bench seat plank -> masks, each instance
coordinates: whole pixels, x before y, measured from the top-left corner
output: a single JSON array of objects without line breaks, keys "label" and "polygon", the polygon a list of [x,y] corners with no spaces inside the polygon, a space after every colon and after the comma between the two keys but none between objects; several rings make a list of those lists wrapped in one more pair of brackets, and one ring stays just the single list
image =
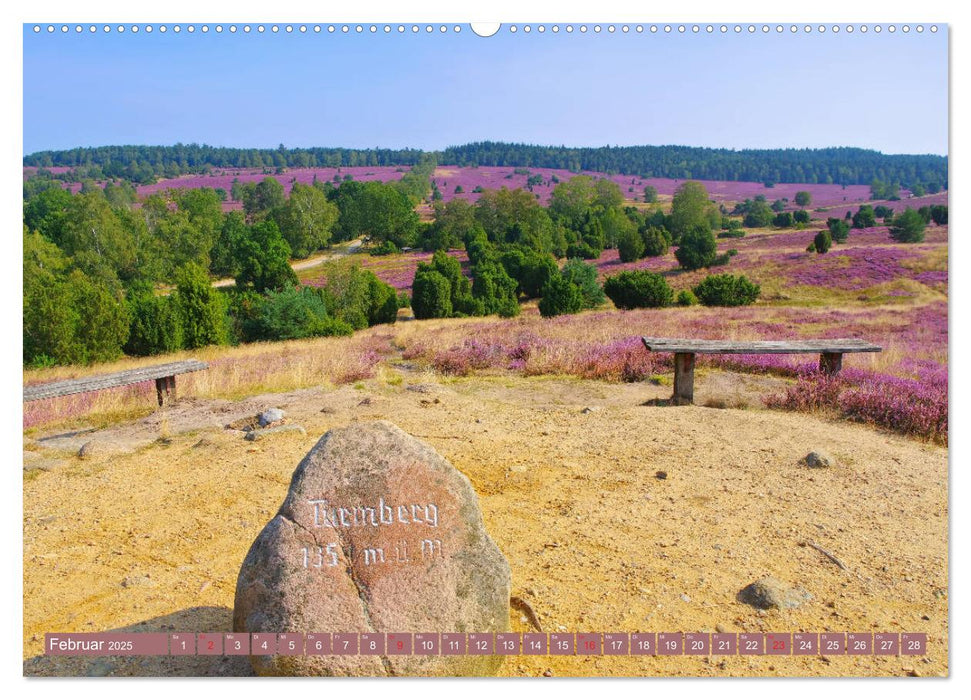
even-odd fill
[{"label": "bench seat plank", "polygon": [[802,353],[825,354],[863,352],[880,352],[882,348],[866,341],[855,339],[792,340],[778,341],[755,341],[709,340],[642,337],[642,341],[648,350],[654,352],[688,353],[697,354],[783,354]]},{"label": "bench seat plank", "polygon": [[74,379],[57,381],[34,385],[25,386],[23,400],[27,402],[124,386],[154,380],[173,378],[177,375],[208,369],[208,363],[192,359],[177,362],[151,366],[118,372]]}]

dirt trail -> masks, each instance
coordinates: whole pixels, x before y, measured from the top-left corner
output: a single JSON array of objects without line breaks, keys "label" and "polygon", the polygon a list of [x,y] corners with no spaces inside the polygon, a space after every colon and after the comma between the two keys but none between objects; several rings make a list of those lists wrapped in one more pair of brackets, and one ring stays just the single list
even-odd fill
[{"label": "dirt trail", "polygon": [[[170,436],[140,443],[124,454],[65,459],[61,467],[29,475],[24,482],[24,634],[26,674],[248,674],[246,662],[202,658],[76,659],[57,661],[41,656],[43,633],[116,629],[230,631],[236,574],[250,544],[278,507],[298,462],[327,429],[357,421],[388,419],[432,445],[473,481],[488,530],[512,566],[513,594],[530,605],[546,631],[920,631],[929,633],[928,657],[510,657],[500,671],[508,676],[565,675],[938,675],[947,673],[947,450],[856,425],[773,411],[642,405],[671,393],[669,387],[505,375],[445,381],[435,375],[386,370],[377,379],[332,391],[314,389],[232,403],[187,400],[133,425],[114,427],[116,438],[127,430],[141,438],[164,425]],[[738,590],[766,573],[807,589],[814,599],[796,610],[760,612],[735,600]],[[283,433],[255,443],[219,426],[266,406],[279,406],[309,433]],[[825,449],[841,463],[836,468],[812,470],[798,463],[812,449]],[[811,540],[846,563],[846,572],[803,541]],[[513,630],[533,631],[523,612],[512,610]],[[699,377],[699,395],[716,385]]]},{"label": "dirt trail", "polygon": [[[338,259],[357,252],[362,245],[362,241],[359,239],[349,243],[346,248],[335,251],[324,253],[308,258],[296,261],[291,261],[290,265],[294,271],[298,271],[311,268],[324,262],[331,260]],[[235,285],[235,280],[231,278],[226,278],[213,281],[212,286],[218,288],[233,286]]]}]

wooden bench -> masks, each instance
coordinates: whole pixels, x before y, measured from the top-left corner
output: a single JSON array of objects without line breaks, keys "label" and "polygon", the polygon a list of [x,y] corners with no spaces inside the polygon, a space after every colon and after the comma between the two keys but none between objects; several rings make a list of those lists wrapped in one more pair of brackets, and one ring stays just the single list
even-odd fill
[{"label": "wooden bench", "polygon": [[752,341],[706,340],[642,337],[643,343],[649,352],[674,352],[675,377],[672,403],[679,405],[689,405],[693,403],[694,364],[696,354],[777,354],[810,353],[820,355],[820,371],[833,376],[841,370],[843,353],[880,352],[882,348],[866,341],[854,339],[772,341]]},{"label": "wooden bench", "polygon": [[175,377],[178,375],[207,369],[209,364],[193,359],[76,379],[58,381],[35,385],[25,386],[23,400],[27,402],[101,390],[129,385],[147,381],[155,380],[159,406],[163,406],[166,400],[172,401],[176,400],[176,388]]}]

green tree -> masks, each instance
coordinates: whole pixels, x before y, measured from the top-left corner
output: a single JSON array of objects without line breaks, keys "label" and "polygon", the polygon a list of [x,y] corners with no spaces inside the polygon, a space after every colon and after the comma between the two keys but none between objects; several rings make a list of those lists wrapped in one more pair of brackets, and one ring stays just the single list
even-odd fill
[{"label": "green tree", "polygon": [[662,256],[667,254],[671,243],[671,239],[670,235],[665,229],[654,226],[649,226],[641,231],[641,235],[644,242],[644,256],[651,257],[655,257]]},{"label": "green tree", "polygon": [[460,247],[466,236],[473,228],[476,222],[473,205],[465,199],[456,198],[446,203],[442,202],[435,202],[433,206],[434,214],[434,222],[423,245],[425,251],[444,250]]},{"label": "green tree", "polygon": [[290,246],[293,256],[303,258],[318,250],[325,248],[330,242],[332,230],[339,217],[339,211],[336,205],[329,201],[323,191],[313,186],[294,183],[286,204],[279,209],[278,221],[281,233]]},{"label": "green tree", "polygon": [[146,356],[176,352],[183,347],[183,329],[175,295],[163,296],[156,295],[150,283],[141,283],[131,286],[126,294],[130,312],[129,336],[124,348],[127,354],[138,356]]},{"label": "green tree", "polygon": [[63,228],[66,215],[72,201],[72,194],[58,185],[41,191],[24,202],[24,211],[23,216],[24,224],[32,231],[36,231],[49,240],[57,244],[61,244],[63,239]]},{"label": "green tree", "polygon": [[645,244],[644,239],[640,233],[632,227],[621,234],[617,242],[618,253],[621,261],[625,263],[634,262],[643,256],[645,251]]},{"label": "green tree", "polygon": [[707,191],[702,183],[694,181],[687,181],[678,187],[673,198],[668,230],[672,233],[673,242],[678,243],[683,235],[699,227],[711,228],[710,214],[713,207],[709,199]]},{"label": "green tree", "polygon": [[290,252],[289,246],[280,233],[276,223],[268,220],[253,225],[237,247],[237,257],[238,271],[235,277],[237,288],[243,289],[251,286],[256,292],[263,292],[270,289],[280,290],[297,284],[297,276],[289,264]]},{"label": "green tree", "polygon": [[580,259],[569,259],[562,269],[561,276],[567,281],[573,284],[580,290],[583,301],[583,309],[595,308],[604,304],[606,299],[603,289],[599,283],[597,267]]},{"label": "green tree", "polygon": [[924,240],[925,224],[918,212],[908,207],[905,211],[894,218],[889,230],[890,235],[892,239],[898,242],[909,243],[921,242]]},{"label": "green tree", "polygon": [[429,267],[424,268],[419,267],[413,280],[411,306],[416,319],[445,318],[452,316],[451,293],[451,286],[448,280],[439,273]]},{"label": "green tree", "polygon": [[717,245],[716,240],[710,229],[704,225],[698,225],[686,232],[682,237],[680,245],[675,252],[675,256],[683,270],[693,270],[710,266],[717,254]]},{"label": "green tree", "polygon": [[264,218],[271,212],[285,205],[285,191],[283,186],[276,178],[266,177],[258,183],[248,183],[244,185],[241,194],[244,212],[252,220],[258,220]]},{"label": "green tree", "polygon": [[339,210],[338,227],[341,241],[368,237],[374,244],[389,240],[399,248],[412,246],[417,232],[419,218],[407,196],[391,185],[375,181],[363,183],[348,180],[335,191],[334,199]]},{"label": "green tree", "polygon": [[852,217],[853,228],[860,229],[868,228],[876,226],[876,216],[873,207],[869,205],[861,205],[856,213]]},{"label": "green tree", "polygon": [[472,298],[481,303],[484,315],[496,314],[505,318],[517,316],[520,312],[517,294],[517,282],[505,270],[499,263],[484,263],[473,267]]},{"label": "green tree", "polygon": [[805,207],[810,205],[812,201],[812,197],[810,192],[806,191],[797,191],[794,197],[794,200],[796,205],[801,207]]},{"label": "green tree", "polygon": [[210,269],[213,274],[222,277],[235,277],[239,272],[238,256],[240,252],[239,247],[249,234],[243,214],[237,211],[230,211],[225,216],[219,234],[211,251],[211,258]]},{"label": "green tree", "polygon": [[834,217],[827,218],[827,227],[833,241],[839,243],[843,243],[847,240],[850,227],[846,220]]},{"label": "green tree", "polygon": [[656,203],[658,199],[658,190],[653,186],[648,185],[644,187],[644,201],[647,203]]},{"label": "green tree", "polygon": [[930,208],[930,212],[931,220],[937,225],[944,225],[948,224],[948,205],[932,205]]},{"label": "green tree", "polygon": [[86,274],[107,278],[117,275],[122,280],[132,279],[137,271],[136,264],[135,243],[130,231],[124,227],[121,220],[111,208],[100,189],[75,195],[68,206],[63,220],[61,247]]},{"label": "green tree", "polygon": [[566,314],[576,313],[584,308],[584,300],[580,288],[572,282],[557,274],[548,281],[542,290],[542,297],[538,305],[541,316],[545,318]]},{"label": "green tree", "polygon": [[772,222],[773,216],[771,208],[766,202],[764,198],[757,198],[749,203],[743,219],[743,226],[750,228],[760,228],[768,226]]},{"label": "green tree", "polygon": [[818,254],[823,254],[829,251],[833,242],[832,236],[828,230],[818,231],[814,238],[813,247]]},{"label": "green tree", "polygon": [[224,298],[212,287],[205,269],[194,263],[188,263],[176,272],[176,290],[173,294],[181,322],[182,328],[183,348],[192,349],[213,345],[221,345],[228,343],[228,329],[226,321],[226,307]]}]

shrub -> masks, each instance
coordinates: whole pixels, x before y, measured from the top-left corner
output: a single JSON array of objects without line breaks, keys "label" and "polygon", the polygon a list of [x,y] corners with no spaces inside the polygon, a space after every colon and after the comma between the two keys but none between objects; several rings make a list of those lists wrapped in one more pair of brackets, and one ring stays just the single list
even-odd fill
[{"label": "shrub", "polygon": [[781,228],[788,228],[793,226],[794,220],[791,212],[781,212],[774,217],[772,222],[774,226]]},{"label": "shrub", "polygon": [[595,259],[599,258],[599,252],[587,243],[582,241],[580,242],[572,243],[568,246],[566,254],[568,258]]},{"label": "shrub", "polygon": [[924,236],[925,224],[919,213],[911,208],[907,208],[903,213],[896,217],[893,221],[889,232],[892,239],[898,242],[911,243],[924,241]]},{"label": "shrub", "polygon": [[893,215],[893,209],[884,205],[878,205],[873,208],[874,214],[876,218],[885,219]]},{"label": "shrub", "polygon": [[640,232],[644,245],[643,256],[650,257],[656,257],[666,255],[669,249],[671,242],[670,234],[664,229],[656,226],[650,226]]},{"label": "shrub", "polygon": [[640,233],[631,227],[621,232],[618,238],[617,245],[620,260],[625,263],[634,262],[643,256],[645,248],[645,243]]},{"label": "shrub", "polygon": [[134,289],[129,292],[128,299],[131,320],[129,336],[124,348],[127,355],[144,356],[169,353],[181,350],[183,342],[182,328],[174,296],[156,296],[150,286]]},{"label": "shrub", "polygon": [[595,265],[586,263],[579,259],[570,259],[564,266],[561,273],[563,278],[578,287],[583,298],[583,308],[595,308],[605,303],[606,297],[603,290],[598,281],[598,272]]},{"label": "shrub", "polygon": [[687,270],[693,270],[708,266],[715,260],[717,247],[716,241],[710,229],[703,226],[697,226],[686,232],[682,237],[675,255],[681,267]]},{"label": "shrub", "polygon": [[808,211],[799,209],[793,213],[793,221],[797,224],[808,224],[810,220],[810,216]]},{"label": "shrub", "polygon": [[937,225],[944,225],[948,223],[948,205],[933,205],[930,209],[930,215],[933,222]]},{"label": "shrub", "polygon": [[811,193],[807,191],[797,191],[794,197],[795,204],[801,207],[809,206],[812,200]]},{"label": "shrub", "polygon": [[173,295],[178,309],[182,331],[184,349],[193,349],[211,345],[227,344],[229,338],[225,299],[212,287],[208,276],[204,270],[193,262],[181,268],[176,274],[177,288]]},{"label": "shrub", "polygon": [[400,250],[394,242],[390,240],[384,240],[370,251],[371,256],[382,256],[396,254],[400,252]]},{"label": "shrub", "polygon": [[482,304],[482,314],[497,314],[501,317],[516,317],[520,312],[517,294],[517,282],[505,270],[500,264],[492,263],[484,263],[473,268],[472,297]]},{"label": "shrub", "polygon": [[758,297],[760,293],[760,287],[750,281],[743,275],[720,274],[708,276],[692,290],[701,303],[707,306],[739,306],[752,304]]},{"label": "shrub", "polygon": [[572,314],[584,309],[584,299],[579,287],[561,275],[557,275],[549,280],[543,289],[543,296],[539,303],[539,311],[543,317],[551,317],[564,314]]},{"label": "shrub", "polygon": [[676,302],[678,306],[688,306],[697,305],[699,301],[696,295],[690,290],[682,290],[677,294]]},{"label": "shrub", "polygon": [[715,257],[710,264],[709,267],[723,266],[728,264],[732,256],[726,252],[727,253],[720,254]]},{"label": "shrub", "polygon": [[416,319],[445,318],[452,315],[451,292],[451,286],[448,280],[438,272],[432,269],[419,267],[413,280],[411,306]]},{"label": "shrub", "polygon": [[850,227],[844,219],[831,217],[827,219],[827,226],[833,241],[839,243],[843,243],[847,240]]},{"label": "shrub", "polygon": [[277,341],[326,336],[350,335],[354,329],[347,323],[330,316],[321,293],[316,289],[305,287],[291,287],[281,291],[268,291],[260,305],[256,319],[246,325],[248,340],[264,340]]},{"label": "shrub", "polygon": [[369,305],[367,314],[369,326],[388,323],[395,323],[399,306],[399,300],[395,289],[390,285],[382,281],[371,271],[363,271],[368,279],[369,289],[368,301]]},{"label": "shrub", "polygon": [[746,233],[745,233],[744,229],[738,228],[733,229],[729,229],[718,233],[717,238],[729,239],[740,238],[745,237]]},{"label": "shrub", "polygon": [[673,291],[662,275],[644,270],[623,271],[617,275],[607,278],[604,284],[604,292],[618,308],[623,309],[664,307],[670,305],[673,299]]},{"label": "shrub", "polygon": [[823,230],[816,234],[813,241],[813,249],[819,254],[823,254],[829,251],[833,241],[831,235],[828,230]]},{"label": "shrub", "polygon": [[876,216],[873,207],[869,205],[861,205],[857,212],[852,216],[853,228],[861,229],[876,226]]},{"label": "shrub", "polygon": [[656,188],[649,185],[644,187],[644,201],[647,203],[653,203],[657,202],[658,192]]},{"label": "shrub", "polygon": [[551,254],[539,252],[531,249],[514,248],[501,253],[500,262],[508,275],[517,281],[517,291],[528,298],[535,298],[541,296],[542,290],[548,280],[558,272],[556,261]]}]

